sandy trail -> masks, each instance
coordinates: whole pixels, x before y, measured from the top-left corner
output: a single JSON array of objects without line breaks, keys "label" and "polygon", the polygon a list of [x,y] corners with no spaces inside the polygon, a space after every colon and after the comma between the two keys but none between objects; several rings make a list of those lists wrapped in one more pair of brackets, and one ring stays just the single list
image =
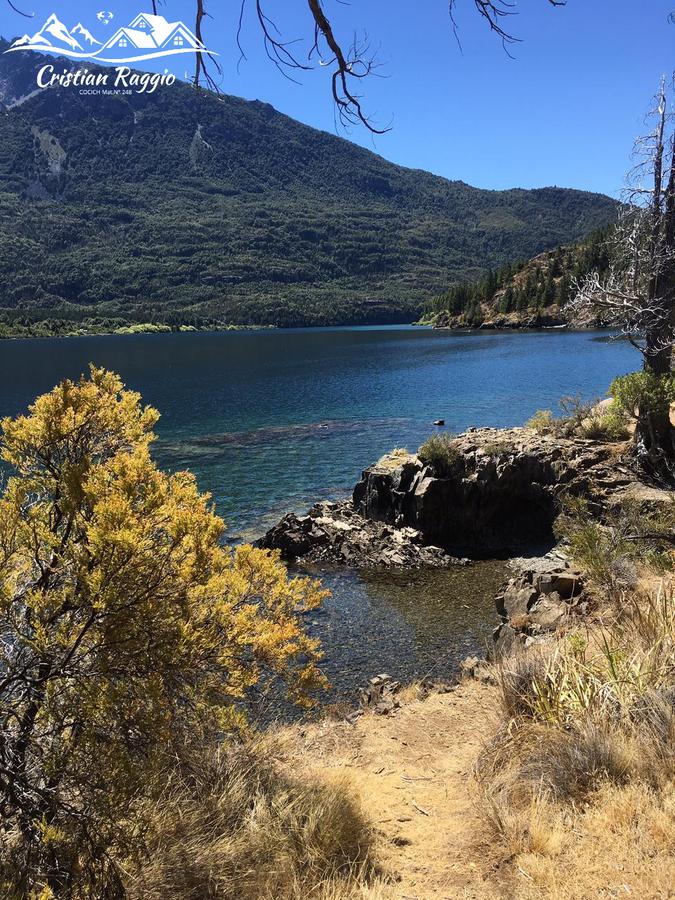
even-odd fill
[{"label": "sandy trail", "polygon": [[449,693],[435,693],[422,700],[414,699],[390,716],[363,715],[352,724],[332,721],[284,731],[280,757],[297,773],[299,767],[322,778],[346,774],[378,832],[378,858],[390,879],[377,896],[397,900],[482,900],[505,897],[497,873],[475,862],[482,859],[478,848],[484,829],[473,807],[472,769],[484,739],[494,731],[494,689],[470,680]]}]

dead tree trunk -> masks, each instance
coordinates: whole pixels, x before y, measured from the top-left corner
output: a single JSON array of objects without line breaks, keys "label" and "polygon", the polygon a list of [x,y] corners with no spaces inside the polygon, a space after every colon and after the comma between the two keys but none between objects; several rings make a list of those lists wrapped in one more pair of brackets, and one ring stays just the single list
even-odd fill
[{"label": "dead tree trunk", "polygon": [[[675,148],[673,135],[666,144],[667,108],[665,90],[661,89],[653,158],[653,184],[650,213],[649,251],[652,261],[647,290],[647,307],[658,314],[649,317],[645,332],[645,370],[662,379],[672,375],[673,355],[673,336],[675,332]],[[670,406],[666,393],[663,402],[656,404],[652,402],[639,410],[636,431],[636,448],[641,467],[653,478],[661,482],[675,483],[675,431],[671,423]]]}]

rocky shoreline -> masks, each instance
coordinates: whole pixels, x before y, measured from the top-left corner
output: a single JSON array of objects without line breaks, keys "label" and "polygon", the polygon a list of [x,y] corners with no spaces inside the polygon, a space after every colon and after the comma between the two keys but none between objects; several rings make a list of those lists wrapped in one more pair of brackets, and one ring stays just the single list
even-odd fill
[{"label": "rocky shoreline", "polygon": [[289,513],[261,539],[260,547],[279,550],[283,559],[289,562],[301,561],[305,563],[333,565],[344,565],[362,568],[389,566],[416,568],[424,566],[442,568],[454,565],[470,565],[470,560],[452,555],[440,547],[427,543],[422,532],[412,527],[395,527],[384,522],[363,516],[354,507],[352,499],[341,502],[321,502],[312,507],[304,517]]},{"label": "rocky shoreline", "polygon": [[405,566],[466,564],[467,558],[510,557],[539,555],[554,546],[553,524],[558,513],[561,495],[584,496],[596,513],[623,501],[636,487],[634,474],[621,460],[617,445],[576,438],[562,438],[539,434],[527,428],[498,429],[484,428],[468,430],[453,441],[454,457],[450,471],[441,475],[415,455],[397,450],[364,470],[349,501],[318,503],[303,516],[289,514],[266,533],[259,545],[278,550],[286,561],[324,562],[362,567],[394,565]]},{"label": "rocky shoreline", "polygon": [[502,621],[493,634],[493,658],[507,656],[519,649],[546,642],[551,635],[577,618],[587,615],[591,607],[591,601],[586,592],[586,582],[582,573],[574,568],[564,552],[556,548],[541,557],[511,560],[511,566],[514,574],[496,595],[495,604]]},{"label": "rocky shoreline", "polygon": [[432,325],[433,329],[459,331],[504,330],[573,329],[580,327],[559,313],[551,312],[542,312],[531,314],[514,313],[506,314],[496,314],[475,325],[469,325],[464,317],[441,313],[434,318]]},{"label": "rocky shoreline", "polygon": [[590,607],[582,573],[576,571],[556,543],[553,528],[563,496],[584,497],[597,517],[629,499],[650,500],[650,489],[640,485],[622,457],[622,446],[583,438],[542,435],[526,428],[496,429],[470,429],[452,441],[455,451],[450,469],[441,475],[415,455],[397,450],[364,470],[348,501],[316,503],[305,515],[288,514],[259,541],[261,547],[278,550],[286,562],[373,568],[382,567],[416,568],[467,565],[477,558],[509,558],[513,575],[500,591],[494,601],[503,623],[495,630],[493,656],[512,653],[517,648],[544,641],[573,618],[586,615]]}]

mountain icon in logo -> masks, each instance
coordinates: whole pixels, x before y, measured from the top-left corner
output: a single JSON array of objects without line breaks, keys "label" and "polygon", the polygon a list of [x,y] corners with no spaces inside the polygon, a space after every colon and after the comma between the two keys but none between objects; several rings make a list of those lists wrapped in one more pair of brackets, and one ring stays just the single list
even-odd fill
[{"label": "mountain icon in logo", "polygon": [[168,22],[163,16],[144,13],[138,15],[125,27],[121,27],[105,42],[99,41],[79,22],[69,30],[53,12],[39,31],[32,35],[25,34],[13,43],[6,52],[23,50],[54,53],[76,59],[91,59],[102,62],[126,63],[185,53],[208,53],[214,56],[182,21]]},{"label": "mountain icon in logo", "polygon": [[46,21],[42,28],[31,37],[26,34],[14,43],[10,49],[54,49],[84,52],[82,46],[55,14],[51,14]]},{"label": "mountain icon in logo", "polygon": [[81,36],[80,40],[85,42],[92,46],[97,45],[102,46],[102,42],[95,39],[88,30],[79,22],[70,31],[71,36],[77,35]]}]

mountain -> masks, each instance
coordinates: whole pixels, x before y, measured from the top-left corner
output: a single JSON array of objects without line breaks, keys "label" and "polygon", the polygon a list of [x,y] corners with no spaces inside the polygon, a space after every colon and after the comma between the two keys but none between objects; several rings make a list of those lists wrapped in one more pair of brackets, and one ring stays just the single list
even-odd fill
[{"label": "mountain", "polygon": [[533,190],[489,191],[396,165],[344,139],[300,124],[261,102],[215,95],[178,83],[146,93],[87,95],[72,87],[35,92],[35,71],[48,61],[58,72],[75,67],[71,61],[18,52],[0,56],[0,101],[7,110],[0,115],[0,322],[49,321],[45,328],[64,329],[63,321],[82,322],[91,330],[117,323],[275,323],[281,325],[410,321],[418,317],[424,302],[455,281],[476,278],[489,268],[579,239],[613,219],[617,204],[607,196],[552,187]]},{"label": "mountain", "polygon": [[16,39],[13,44],[14,48],[22,45],[30,44],[33,40],[28,34],[24,34],[21,38]]},{"label": "mountain", "polygon": [[51,14],[42,27],[31,39],[31,44],[42,43],[46,43],[58,48],[60,46],[73,50],[82,50],[82,47],[55,14]]},{"label": "mountain", "polygon": [[574,285],[591,272],[606,273],[609,265],[608,242],[611,235],[611,227],[594,232],[586,241],[542,253],[529,260],[506,264],[495,271],[491,270],[475,281],[454,284],[430,302],[422,322],[445,328],[508,328],[558,326],[568,323],[564,307],[575,291]]},{"label": "mountain", "polygon": [[83,40],[87,42],[90,46],[97,45],[101,46],[101,42],[94,38],[90,31],[84,27],[79,21],[70,31],[71,36],[77,34],[81,36]]}]

